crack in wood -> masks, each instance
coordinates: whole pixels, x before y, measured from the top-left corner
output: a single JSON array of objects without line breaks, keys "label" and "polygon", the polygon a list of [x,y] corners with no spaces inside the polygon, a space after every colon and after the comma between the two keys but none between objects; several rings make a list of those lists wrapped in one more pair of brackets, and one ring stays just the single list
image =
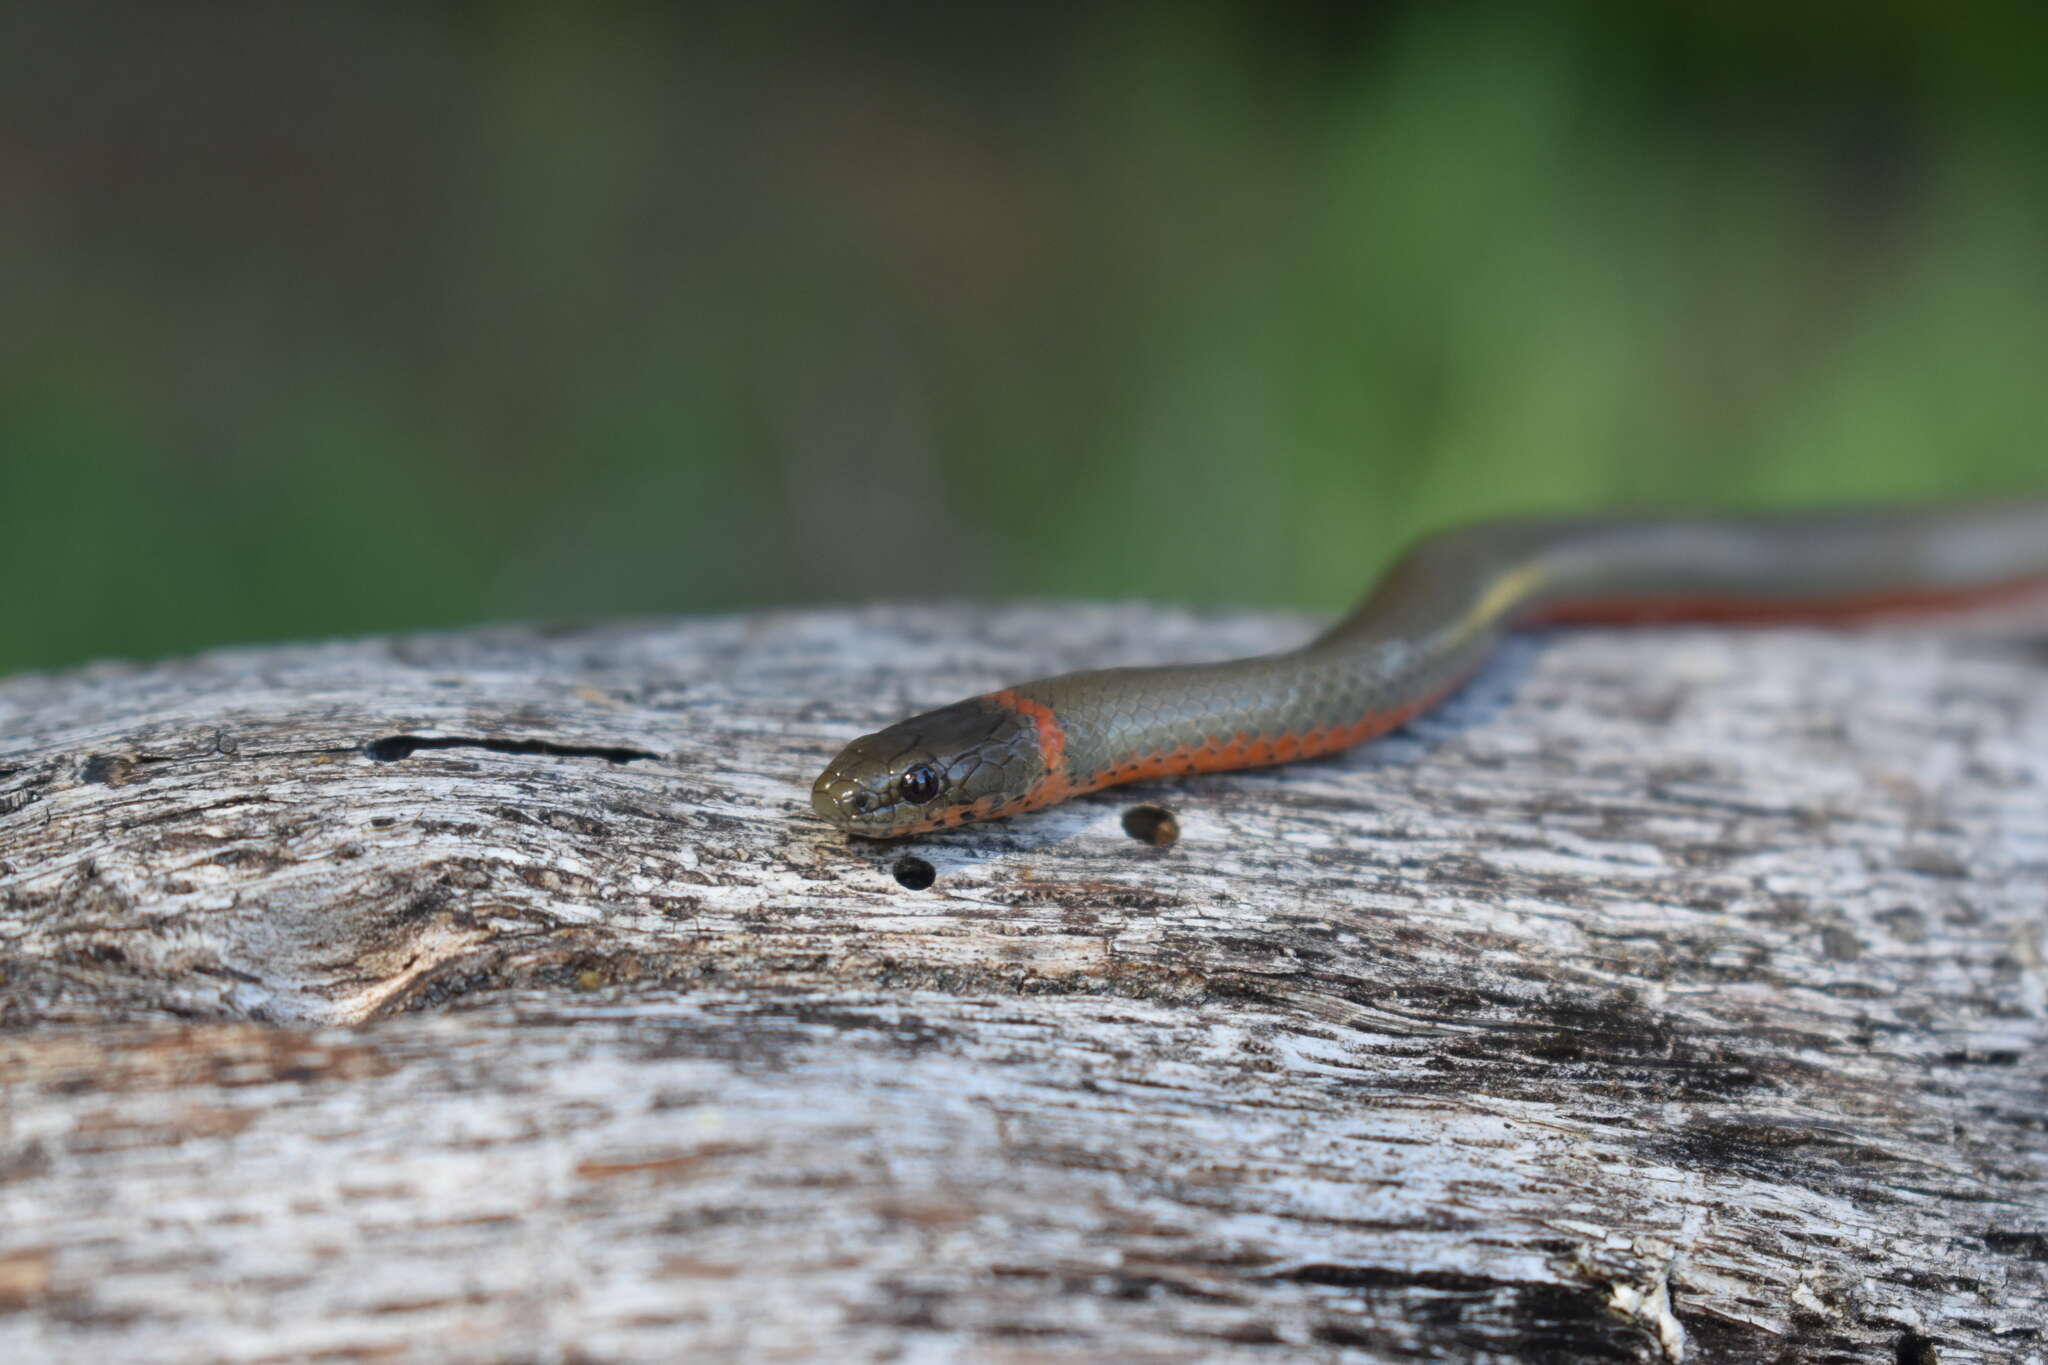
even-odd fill
[{"label": "crack in wood", "polygon": [[[0,1354],[213,1359],[226,1332],[248,1358],[427,1349],[652,1360],[747,1351],[814,1360],[1056,1351],[1065,1359],[1762,1360],[2037,1360],[2048,1315],[2048,905],[2048,702],[2036,658],[1923,637],[1689,631],[1556,633],[1514,643],[1484,696],[1364,755],[1149,789],[1180,825],[1167,857],[1125,828],[1130,792],[895,847],[855,847],[808,815],[806,779],[851,730],[1067,663],[1047,641],[1095,641],[1136,663],[1264,650],[1298,636],[1293,622],[1119,608],[901,608],[228,652],[171,666],[0,681],[0,771],[37,809],[0,829]],[[224,1307],[219,1285],[292,1298],[290,1314]],[[452,749],[585,762],[404,761]],[[934,874],[914,893],[890,874],[907,857]]]},{"label": "crack in wood", "polygon": [[458,749],[478,749],[501,754],[597,758],[616,764],[656,759],[660,756],[650,751],[623,746],[575,745],[532,739],[519,740],[487,737],[431,736],[400,734],[369,741],[362,746],[363,755],[377,762],[399,762],[419,752]]}]

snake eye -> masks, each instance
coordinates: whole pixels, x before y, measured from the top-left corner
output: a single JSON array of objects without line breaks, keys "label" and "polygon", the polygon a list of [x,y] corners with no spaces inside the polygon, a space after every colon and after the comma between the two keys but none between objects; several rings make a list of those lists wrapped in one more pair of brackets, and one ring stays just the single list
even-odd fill
[{"label": "snake eye", "polygon": [[907,769],[900,779],[900,788],[903,799],[914,804],[922,805],[931,801],[939,794],[941,783],[937,770],[931,764],[920,764]]},{"label": "snake eye", "polygon": [[856,814],[865,814],[871,809],[874,803],[874,798],[870,793],[864,790],[856,790],[847,799],[847,803]]}]

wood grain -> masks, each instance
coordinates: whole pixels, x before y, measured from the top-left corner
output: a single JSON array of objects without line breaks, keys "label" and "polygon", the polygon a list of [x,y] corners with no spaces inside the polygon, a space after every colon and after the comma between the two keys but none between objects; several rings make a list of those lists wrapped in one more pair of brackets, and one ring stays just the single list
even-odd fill
[{"label": "wood grain", "polygon": [[[882,608],[254,649],[0,681],[0,1359],[1291,1361],[2048,1361],[2048,652],[2031,640],[1680,629],[1520,636],[1452,703],[1397,735],[1336,759],[1117,790],[1019,820],[891,845],[850,843],[808,815],[807,780],[841,741],[912,710],[1061,668],[1249,653],[1301,639],[1299,620],[1068,606]],[[1124,832],[1138,803],[1171,809],[1181,837],[1161,849]],[[930,863],[929,888],[898,882],[904,857]]]}]

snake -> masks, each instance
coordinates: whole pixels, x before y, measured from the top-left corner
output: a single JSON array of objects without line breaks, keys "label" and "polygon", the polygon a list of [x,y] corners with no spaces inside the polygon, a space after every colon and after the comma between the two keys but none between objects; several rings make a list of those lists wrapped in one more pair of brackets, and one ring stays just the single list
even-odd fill
[{"label": "snake", "polygon": [[1443,700],[1473,674],[1505,631],[1521,627],[1699,622],[1828,626],[1958,611],[2048,590],[2048,500],[1910,507],[1864,507],[1723,516],[1588,516],[1508,519],[1459,526],[1423,537],[1398,556],[1349,613],[1300,648],[1222,662],[1086,670],[1019,684],[918,714],[846,744],[812,785],[812,810],[842,832],[872,838],[895,838],[1033,811],[1103,788],[1175,775],[1238,769],[1330,754],[1399,728]]}]

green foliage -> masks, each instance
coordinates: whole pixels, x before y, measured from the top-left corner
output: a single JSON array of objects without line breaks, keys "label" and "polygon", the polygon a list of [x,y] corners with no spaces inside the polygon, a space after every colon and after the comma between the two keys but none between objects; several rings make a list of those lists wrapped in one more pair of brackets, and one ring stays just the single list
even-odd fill
[{"label": "green foliage", "polygon": [[2034,133],[2036,80],[1993,30],[1883,9],[1846,45],[1825,11],[1645,20],[1633,6],[1440,5],[1321,31],[1219,7],[852,29],[827,9],[788,4],[724,24],[555,8],[126,15],[84,7],[0,32],[0,171],[14,190],[0,211],[0,573],[11,586],[0,671],[217,644],[535,616],[593,616],[889,595],[1122,596],[1339,607],[1407,536],[1474,515],[1600,505],[1723,505],[1941,496],[2037,486],[2048,397],[2048,162]]}]

